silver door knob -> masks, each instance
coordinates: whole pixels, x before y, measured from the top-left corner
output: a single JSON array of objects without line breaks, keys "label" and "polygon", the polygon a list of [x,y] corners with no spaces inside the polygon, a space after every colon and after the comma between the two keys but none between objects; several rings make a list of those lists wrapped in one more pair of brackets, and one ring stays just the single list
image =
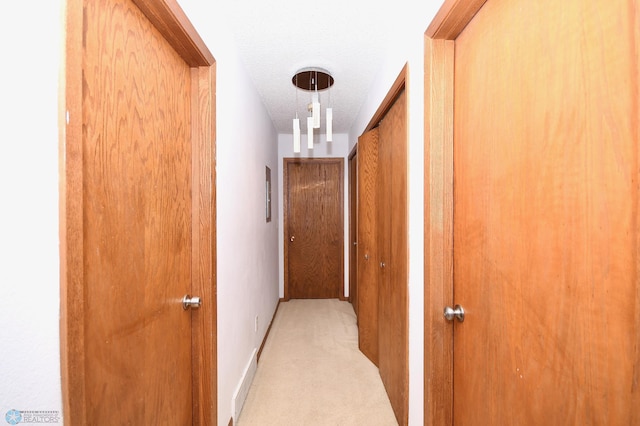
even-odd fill
[{"label": "silver door knob", "polygon": [[290,239],[291,243],[292,242],[295,240],[295,236],[291,236]]},{"label": "silver door knob", "polygon": [[201,305],[201,298],[196,296],[192,297],[188,294],[183,297],[182,301],[184,310],[190,309],[198,309]]},{"label": "silver door knob", "polygon": [[461,305],[455,305],[454,309],[448,306],[444,308],[444,316],[446,320],[451,321],[455,318],[460,322],[464,322],[465,312]]}]

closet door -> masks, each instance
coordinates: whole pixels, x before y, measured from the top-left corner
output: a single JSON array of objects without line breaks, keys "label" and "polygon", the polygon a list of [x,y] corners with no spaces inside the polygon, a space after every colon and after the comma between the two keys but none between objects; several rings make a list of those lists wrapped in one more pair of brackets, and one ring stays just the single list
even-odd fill
[{"label": "closet door", "polygon": [[379,131],[377,127],[361,135],[358,141],[358,155],[359,159],[357,167],[358,193],[357,209],[358,221],[357,251],[358,285],[358,323],[359,347],[362,353],[370,359],[374,364],[378,364],[378,281],[377,218],[376,196],[377,186],[378,150]]},{"label": "closet door", "polygon": [[357,318],[359,313],[358,292],[357,257],[357,176],[358,153],[354,150],[353,155],[349,156],[348,170],[349,224],[349,298]]},{"label": "closet door", "polygon": [[408,280],[407,215],[407,118],[406,95],[404,89],[396,99],[393,105],[381,121],[379,129],[376,212],[378,261],[378,316],[379,370],[397,419],[400,425],[407,424],[408,418],[408,296],[407,286]]}]

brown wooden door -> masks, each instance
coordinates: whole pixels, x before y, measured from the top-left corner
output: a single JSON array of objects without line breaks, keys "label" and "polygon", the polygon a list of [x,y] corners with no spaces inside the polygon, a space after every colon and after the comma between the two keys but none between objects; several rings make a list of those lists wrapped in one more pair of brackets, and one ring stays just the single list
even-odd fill
[{"label": "brown wooden door", "polygon": [[[85,66],[85,151],[84,180],[85,207],[84,244],[93,249],[85,251],[86,315],[86,352],[87,416],[95,424],[114,424],[125,416],[132,424],[168,423],[170,419],[182,424],[191,424],[191,314],[180,307],[179,299],[190,292],[191,240],[190,230],[191,200],[190,94],[189,68],[167,43],[155,33],[145,17],[128,1],[104,1],[86,6],[87,24]],[[119,85],[113,92],[108,87],[115,82]]]},{"label": "brown wooden door", "polygon": [[358,227],[357,206],[357,199],[358,195],[357,188],[357,175],[358,155],[356,150],[349,159],[349,181],[348,185],[349,189],[349,299],[352,305],[357,318],[359,313],[358,296],[358,282],[357,259],[357,231]]},{"label": "brown wooden door", "polygon": [[343,294],[344,282],[344,249],[343,168],[344,160],[340,158],[327,159],[284,159],[284,170],[285,288],[285,299],[298,298],[338,298]]},{"label": "brown wooden door", "polygon": [[359,348],[374,364],[378,365],[378,269],[377,228],[376,219],[377,215],[376,194],[378,154],[378,126],[360,136],[358,140],[358,153],[359,157],[357,177],[358,181],[358,232],[357,261],[359,284],[358,294],[359,302],[358,328]]},{"label": "brown wooden door", "polygon": [[454,235],[454,300],[466,310],[464,323],[454,323],[454,422],[459,425],[498,424],[523,425],[640,425],[640,309],[638,180],[639,176],[639,76],[640,14],[636,0],[559,0],[489,0],[457,39],[455,50]]},{"label": "brown wooden door", "polygon": [[[215,348],[210,336],[214,332],[215,304],[213,268],[215,264],[213,147],[211,114],[213,86],[209,51],[198,50],[208,58],[195,60],[203,68],[195,69],[180,56],[194,52],[177,51],[153,23],[172,21],[176,8],[169,9],[158,1],[144,9],[155,17],[153,22],[130,0],[70,1],[69,21],[83,30],[71,26],[68,43],[82,45],[81,56],[82,87],[75,85],[74,61],[67,63],[69,127],[63,162],[66,173],[63,216],[63,330],[62,337],[65,404],[65,423],[98,425],[129,424],[149,425],[206,424],[215,422],[215,386],[205,381],[215,379]],[[183,309],[182,297],[188,294],[201,297],[203,307],[196,311]],[[183,17],[172,25],[183,30],[181,37],[196,35]],[[204,47],[199,39],[189,49]]]},{"label": "brown wooden door", "polygon": [[406,122],[407,118],[406,95],[404,89],[398,96],[390,109],[379,124],[376,209],[376,224],[378,283],[378,364],[381,377],[386,389],[399,424],[404,426],[408,421],[408,303],[407,203],[407,129]]}]

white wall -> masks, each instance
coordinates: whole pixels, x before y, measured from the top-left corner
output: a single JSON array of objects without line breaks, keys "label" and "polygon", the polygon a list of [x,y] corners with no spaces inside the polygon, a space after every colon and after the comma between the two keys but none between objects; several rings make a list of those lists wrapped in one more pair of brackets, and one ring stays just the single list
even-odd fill
[{"label": "white wall", "polygon": [[[57,98],[60,30],[60,1],[37,0],[28,2],[6,2],[0,15],[0,50],[4,59],[0,70],[0,131],[2,135],[0,146],[0,312],[0,422],[4,423],[6,413],[11,409],[30,411],[56,411],[62,413],[60,378],[59,331],[58,160]],[[26,35],[33,30],[35,36]]]},{"label": "white wall", "polygon": [[[278,179],[278,196],[280,200],[284,200],[283,191],[283,158],[344,158],[344,168],[343,172],[344,188],[343,194],[344,198],[344,255],[344,296],[348,298],[349,292],[348,280],[349,276],[349,260],[348,193],[348,157],[350,153],[348,134],[333,134],[333,142],[327,142],[325,135],[314,134],[314,149],[307,149],[308,140],[305,128],[306,124],[302,124],[304,133],[301,137],[300,153],[293,153],[293,134],[278,134],[278,160],[279,164]],[[279,296],[284,298],[284,236],[282,232],[279,236]],[[284,231],[284,221],[281,204],[279,219],[279,228]]]},{"label": "white wall", "polygon": [[[277,135],[270,118],[244,68],[238,59],[232,37],[218,17],[217,9],[225,6],[219,2],[204,2],[200,0],[179,0],[180,4],[215,57],[217,66],[217,91],[216,96],[217,118],[217,236],[218,332],[218,424],[227,425],[232,415],[232,399],[254,350],[259,348],[278,303],[278,221],[280,202],[276,189],[278,182]],[[270,166],[272,175],[272,222],[265,221],[265,166]],[[258,316],[258,331],[254,332],[255,316]]]},{"label": "white wall", "polygon": [[396,45],[386,55],[386,62],[379,72],[366,100],[349,133],[350,147],[353,147],[389,91],[405,64],[408,64],[408,79],[407,90],[409,102],[408,197],[409,216],[408,220],[409,264],[409,281],[408,285],[409,309],[409,425],[424,425],[424,303],[424,126],[424,32],[442,4],[442,0],[434,0],[430,2],[422,2],[423,12],[407,16],[406,33],[397,34]]}]

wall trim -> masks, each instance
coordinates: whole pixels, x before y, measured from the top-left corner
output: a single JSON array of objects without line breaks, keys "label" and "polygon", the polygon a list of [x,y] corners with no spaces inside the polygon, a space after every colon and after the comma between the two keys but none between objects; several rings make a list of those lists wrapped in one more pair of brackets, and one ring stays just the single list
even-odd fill
[{"label": "wall trim", "polygon": [[280,298],[276,306],[276,308],[270,322],[265,334],[264,338],[262,340],[261,344],[257,353],[257,362],[259,363],[262,351],[263,351],[265,344],[267,340],[274,320],[278,311],[281,302],[285,301],[284,300],[283,298]]}]

